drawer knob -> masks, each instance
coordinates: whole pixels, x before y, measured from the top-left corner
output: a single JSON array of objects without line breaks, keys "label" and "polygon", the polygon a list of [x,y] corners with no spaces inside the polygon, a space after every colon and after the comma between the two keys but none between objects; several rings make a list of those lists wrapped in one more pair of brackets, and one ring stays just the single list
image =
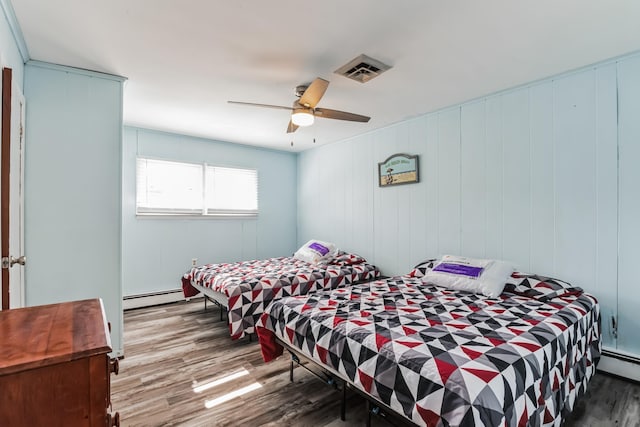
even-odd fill
[{"label": "drawer knob", "polygon": [[120,427],[120,417],[119,412],[115,412],[115,415],[107,414],[107,427]]},{"label": "drawer knob", "polygon": [[118,375],[119,371],[119,362],[117,358],[111,358],[109,361],[109,372],[114,374],[117,375]]}]

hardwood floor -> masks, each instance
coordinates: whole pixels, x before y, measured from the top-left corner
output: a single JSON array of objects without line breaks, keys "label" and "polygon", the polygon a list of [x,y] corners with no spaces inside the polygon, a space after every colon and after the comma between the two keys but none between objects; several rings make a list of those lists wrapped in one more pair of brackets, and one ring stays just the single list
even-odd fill
[{"label": "hardwood floor", "polygon": [[[293,384],[289,380],[289,357],[283,357],[266,365],[262,360],[257,342],[246,339],[230,341],[227,323],[219,320],[219,309],[210,305],[205,313],[202,300],[126,311],[124,315],[124,335],[125,357],[120,364],[120,374],[112,378],[112,410],[120,412],[123,426],[314,426],[335,427],[364,426],[366,419],[366,405],[363,399],[353,392],[348,392],[347,421],[340,421],[340,393],[301,368],[295,368]],[[640,385],[625,381],[599,373],[591,382],[588,393],[583,397],[565,427],[593,426],[640,427]],[[200,392],[193,391],[199,387],[230,376],[235,373],[235,379]],[[225,401],[220,400],[233,390],[248,389],[247,394]],[[372,423],[373,427],[393,425],[375,416]]]}]

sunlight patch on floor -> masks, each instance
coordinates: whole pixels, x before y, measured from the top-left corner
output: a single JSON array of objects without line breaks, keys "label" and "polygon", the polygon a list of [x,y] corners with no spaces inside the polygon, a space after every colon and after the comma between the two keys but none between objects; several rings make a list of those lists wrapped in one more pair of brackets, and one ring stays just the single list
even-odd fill
[{"label": "sunlight patch on floor", "polygon": [[247,386],[234,391],[228,393],[215,399],[205,401],[205,406],[208,410],[218,405],[245,394],[258,389],[262,387],[260,383],[256,382]]},{"label": "sunlight patch on floor", "polygon": [[208,390],[222,384],[235,380],[244,376],[248,375],[250,373],[246,369],[242,369],[242,370],[225,376],[221,378],[202,383],[203,384],[193,383],[193,389],[194,393],[200,393],[206,390]]}]

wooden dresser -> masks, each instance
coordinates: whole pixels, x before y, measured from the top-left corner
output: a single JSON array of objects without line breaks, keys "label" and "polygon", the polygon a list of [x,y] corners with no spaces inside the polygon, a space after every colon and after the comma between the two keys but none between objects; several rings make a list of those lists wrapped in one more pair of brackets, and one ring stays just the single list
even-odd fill
[{"label": "wooden dresser", "polygon": [[109,332],[102,301],[98,299],[88,300],[0,311],[0,426],[6,427],[29,426],[119,426],[119,414],[109,414],[110,400],[110,373],[117,373],[118,367],[117,359],[111,360],[108,355],[111,349]]}]

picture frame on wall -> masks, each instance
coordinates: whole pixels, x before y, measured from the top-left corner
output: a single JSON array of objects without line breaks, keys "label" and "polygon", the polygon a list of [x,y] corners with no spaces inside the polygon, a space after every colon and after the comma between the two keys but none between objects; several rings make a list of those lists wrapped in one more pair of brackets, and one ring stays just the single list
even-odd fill
[{"label": "picture frame on wall", "polygon": [[419,168],[418,155],[411,155],[403,153],[397,153],[390,156],[382,162],[378,162],[378,181],[379,187],[386,187],[398,185],[415,183],[419,182]]}]

